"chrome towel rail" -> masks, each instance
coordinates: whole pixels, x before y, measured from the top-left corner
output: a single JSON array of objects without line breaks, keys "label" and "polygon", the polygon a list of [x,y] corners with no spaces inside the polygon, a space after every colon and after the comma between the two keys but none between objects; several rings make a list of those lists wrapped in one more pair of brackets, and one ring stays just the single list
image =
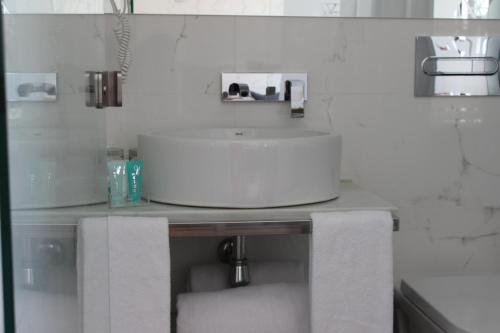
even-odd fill
[{"label": "chrome towel rail", "polygon": [[[246,236],[273,235],[287,235],[310,234],[312,230],[312,219],[304,219],[294,220],[289,219],[285,220],[268,220],[246,221],[213,221],[201,223],[178,222],[171,222],[169,227],[170,237],[196,237],[233,236],[237,235]],[[400,221],[398,216],[392,213],[393,219],[393,231],[399,231],[399,227]]]},{"label": "chrome towel rail", "polygon": [[[193,222],[182,220],[169,220],[169,231],[170,237],[227,237],[239,235],[243,236],[288,235],[310,234],[312,230],[312,220],[305,218],[284,218],[273,220],[233,220]],[[74,223],[25,223],[13,224],[13,232],[47,233],[51,233],[55,234],[64,233],[76,234],[77,218]],[[392,212],[393,220],[393,231],[399,231],[400,221],[399,217]]]}]

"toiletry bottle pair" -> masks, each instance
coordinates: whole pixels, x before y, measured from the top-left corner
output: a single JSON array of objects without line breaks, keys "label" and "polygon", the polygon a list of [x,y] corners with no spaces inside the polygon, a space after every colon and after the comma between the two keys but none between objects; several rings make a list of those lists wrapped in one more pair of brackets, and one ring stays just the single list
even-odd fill
[{"label": "toiletry bottle pair", "polygon": [[129,205],[135,205],[140,204],[142,193],[142,177],[143,161],[135,159],[128,161],[124,160],[123,150],[114,148],[110,148],[108,151],[108,189],[109,203],[111,207],[121,207]]}]

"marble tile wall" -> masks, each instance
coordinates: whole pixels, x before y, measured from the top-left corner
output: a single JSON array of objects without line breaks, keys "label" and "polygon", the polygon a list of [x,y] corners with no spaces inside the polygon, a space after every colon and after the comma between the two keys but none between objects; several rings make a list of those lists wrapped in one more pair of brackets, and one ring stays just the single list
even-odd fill
[{"label": "marble tile wall", "polygon": [[[255,126],[311,127],[333,129],[343,135],[344,147],[342,174],[400,207],[401,231],[394,235],[396,279],[406,275],[500,272],[500,157],[498,148],[500,144],[500,98],[414,98],[413,93],[414,36],[435,34],[500,35],[500,23],[495,21],[299,18],[138,15],[131,17],[132,35],[131,48],[132,62],[124,93],[124,108],[104,110],[108,145],[125,148],[137,146],[137,133],[171,127]],[[10,29],[50,29],[50,33],[37,35],[39,45],[54,45],[41,55],[47,59],[34,69],[29,59],[17,59],[19,52],[33,53],[27,43],[11,50],[7,47],[8,64],[18,70],[58,70],[63,85],[74,88],[74,102],[66,104],[65,109],[89,112],[104,112],[84,110],[81,75],[86,69],[101,68],[118,69],[113,31],[113,16],[12,16],[6,21]],[[224,104],[219,101],[221,71],[309,72],[310,94],[305,119],[290,119],[286,104]],[[17,123],[24,123],[21,115]]]},{"label": "marble tile wall", "polygon": [[[136,134],[147,130],[183,126],[280,126],[332,128],[344,136],[343,177],[350,178],[400,207],[402,230],[394,236],[396,277],[419,274],[448,274],[499,270],[500,194],[500,158],[498,154],[500,117],[499,98],[413,98],[414,37],[418,35],[443,34],[500,35],[500,23],[492,21],[339,19],[314,18],[205,17],[185,16],[135,16],[132,21],[134,34],[132,47],[133,61],[126,89],[126,107],[122,110],[107,110],[108,144],[129,148],[136,144]],[[304,119],[290,119],[286,105],[222,104],[219,99],[219,72],[232,71],[304,71],[309,73],[310,95]]]}]

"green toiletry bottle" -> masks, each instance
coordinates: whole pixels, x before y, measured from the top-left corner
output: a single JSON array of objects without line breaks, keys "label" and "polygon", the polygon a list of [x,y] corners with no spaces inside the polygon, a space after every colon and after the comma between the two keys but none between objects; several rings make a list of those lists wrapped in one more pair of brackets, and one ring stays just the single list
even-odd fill
[{"label": "green toiletry bottle", "polygon": [[142,190],[142,178],[143,160],[131,160],[127,162],[127,168],[128,190],[128,201],[133,204],[137,204],[141,202]]}]

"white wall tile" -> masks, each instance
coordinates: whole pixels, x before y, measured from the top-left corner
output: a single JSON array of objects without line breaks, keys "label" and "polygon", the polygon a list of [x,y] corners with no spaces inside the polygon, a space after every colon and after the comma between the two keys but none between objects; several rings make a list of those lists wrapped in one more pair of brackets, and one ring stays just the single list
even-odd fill
[{"label": "white wall tile", "polygon": [[332,25],[330,20],[324,19],[313,20],[305,18],[261,18],[256,22],[256,18],[236,17],[236,38],[235,42],[236,52],[236,70],[242,72],[246,71],[293,72],[309,72],[309,92],[325,93],[327,88],[326,83],[328,75],[324,68],[330,66],[331,58],[334,51],[332,40]]}]

